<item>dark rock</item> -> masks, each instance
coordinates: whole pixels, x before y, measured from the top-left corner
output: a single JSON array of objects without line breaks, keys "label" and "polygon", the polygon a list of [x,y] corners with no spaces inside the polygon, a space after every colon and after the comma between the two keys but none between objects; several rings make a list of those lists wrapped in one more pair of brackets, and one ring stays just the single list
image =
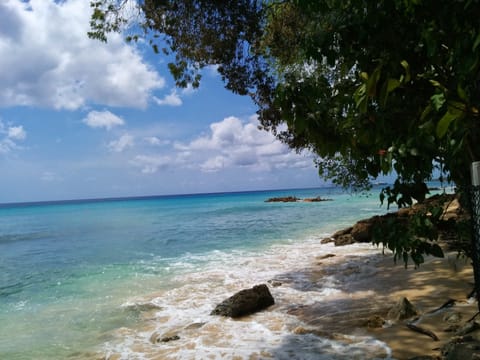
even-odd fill
[{"label": "dark rock", "polygon": [[472,339],[463,339],[454,339],[442,347],[442,359],[449,360],[480,359],[480,342],[476,340]]},{"label": "dark rock", "polygon": [[385,323],[385,319],[382,317],[378,315],[373,315],[367,320],[366,325],[369,328],[382,328]]},{"label": "dark rock", "polygon": [[333,199],[323,198],[322,198],[319,196],[315,198],[306,198],[302,201],[307,202],[318,202],[329,201],[333,201]]},{"label": "dark rock", "polygon": [[274,304],[274,300],[266,284],[260,284],[262,285],[257,285],[250,289],[245,289],[240,291],[216,306],[216,307],[211,313],[211,315],[217,315],[231,317],[239,317],[251,314],[262,310]]},{"label": "dark rock", "polygon": [[268,283],[273,287],[278,287],[282,285],[282,282],[275,280],[271,279],[273,280],[268,280]]},{"label": "dark rock", "polygon": [[350,234],[346,234],[344,235],[338,236],[338,237],[334,239],[334,242],[335,246],[342,246],[352,244],[356,242],[352,235]]},{"label": "dark rock", "polygon": [[336,238],[343,235],[350,234],[353,228],[352,226],[351,226],[344,229],[338,231],[333,234],[332,237],[333,238],[335,239]]},{"label": "dark rock", "polygon": [[371,221],[376,218],[371,218],[373,219],[358,221],[353,227],[352,232],[351,230],[351,235],[356,242],[369,242],[371,241],[372,233],[372,229],[374,221]]},{"label": "dark rock", "polygon": [[322,239],[320,243],[322,244],[326,244],[329,243],[334,242],[334,239],[330,237],[328,238],[326,238]]},{"label": "dark rock", "polygon": [[296,202],[301,200],[294,196],[287,196],[285,197],[278,197],[270,198],[264,201],[267,202]]},{"label": "dark rock", "polygon": [[168,342],[178,340],[181,338],[175,333],[164,334],[162,337],[158,332],[154,332],[150,337],[150,342],[152,342],[154,344],[161,342]]},{"label": "dark rock", "polygon": [[400,299],[398,303],[390,309],[387,316],[389,319],[396,320],[401,320],[408,319],[414,316],[418,315],[418,313],[414,306],[412,305],[408,299],[404,297],[404,298]]},{"label": "dark rock", "polygon": [[160,341],[161,342],[168,342],[178,340],[181,338],[177,335],[172,335],[174,336],[169,336],[161,338]]},{"label": "dark rock", "polygon": [[329,258],[337,256],[334,254],[329,254],[331,253],[320,256],[317,257],[317,260],[323,260]]}]

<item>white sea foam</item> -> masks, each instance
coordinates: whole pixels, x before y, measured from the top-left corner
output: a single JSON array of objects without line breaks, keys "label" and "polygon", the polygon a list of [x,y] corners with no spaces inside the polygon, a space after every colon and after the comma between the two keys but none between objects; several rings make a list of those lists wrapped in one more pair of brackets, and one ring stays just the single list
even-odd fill
[{"label": "white sea foam", "polygon": [[[358,359],[391,358],[391,352],[386,344],[367,336],[344,336],[339,339],[323,337],[296,316],[288,313],[300,307],[351,297],[346,286],[357,277],[373,275],[376,270],[375,265],[379,250],[367,244],[356,244],[345,247],[335,247],[330,244],[321,244],[316,237],[303,242],[272,246],[261,253],[242,251],[213,251],[205,255],[188,255],[170,264],[177,274],[172,280],[177,286],[146,297],[135,299],[124,306],[137,306],[145,309],[145,320],[138,328],[122,328],[116,332],[115,339],[104,345],[104,353],[123,359],[290,359]],[[266,311],[238,320],[208,315],[215,305],[238,290],[269,281],[281,286],[269,286],[276,303]],[[167,342],[161,340],[175,335],[178,339]],[[335,257],[323,257],[328,254],[335,254]],[[342,312],[341,308],[334,310]]]}]

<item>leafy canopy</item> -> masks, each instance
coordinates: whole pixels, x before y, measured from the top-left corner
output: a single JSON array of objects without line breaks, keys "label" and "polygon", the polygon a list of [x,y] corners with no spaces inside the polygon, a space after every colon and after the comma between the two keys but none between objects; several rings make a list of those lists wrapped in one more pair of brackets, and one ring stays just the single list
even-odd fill
[{"label": "leafy canopy", "polygon": [[[228,89],[243,95],[250,95],[257,105],[260,124],[295,149],[308,148],[318,155],[317,164],[321,176],[343,186],[365,188],[373,178],[393,172],[397,177],[394,185],[383,190],[381,200],[401,206],[411,205],[412,199],[423,200],[428,190],[425,185],[435,170],[461,187],[469,184],[469,163],[480,159],[480,29],[478,21],[480,5],[478,0],[288,0],[282,1],[220,0],[144,0],[136,3],[140,14],[133,20],[138,31],[129,40],[146,37],[156,52],[162,51],[176,57],[169,67],[178,86],[199,85],[201,68],[216,64]],[[122,31],[132,21],[123,12],[131,0],[98,0],[91,2],[93,10],[90,36],[105,41],[108,31]]]}]

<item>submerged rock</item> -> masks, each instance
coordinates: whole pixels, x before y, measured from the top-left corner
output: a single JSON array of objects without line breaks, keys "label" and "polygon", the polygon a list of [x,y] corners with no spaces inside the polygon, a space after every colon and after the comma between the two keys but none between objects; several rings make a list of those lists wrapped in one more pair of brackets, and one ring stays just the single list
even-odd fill
[{"label": "submerged rock", "polygon": [[262,285],[257,285],[250,289],[245,289],[240,291],[216,306],[210,315],[217,315],[231,317],[233,318],[248,315],[262,310],[274,304],[274,300],[266,284],[260,284]]}]

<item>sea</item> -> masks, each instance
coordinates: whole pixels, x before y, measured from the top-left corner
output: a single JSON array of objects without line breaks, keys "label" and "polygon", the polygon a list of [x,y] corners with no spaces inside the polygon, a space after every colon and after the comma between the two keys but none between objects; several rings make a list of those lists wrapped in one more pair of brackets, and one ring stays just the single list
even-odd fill
[{"label": "sea", "polygon": [[[337,248],[321,241],[337,230],[351,225],[358,220],[388,211],[379,201],[380,186],[375,186],[370,192],[351,194],[334,187],[247,192],[11,204],[0,205],[0,359],[10,360],[31,359],[106,359],[341,359],[390,358],[388,345],[366,335],[351,336],[337,340],[304,330],[308,327],[290,309],[314,302],[325,303],[343,291],[339,284],[348,280],[345,274],[332,272],[320,282],[312,284],[312,270],[317,260],[337,255],[325,260],[329,265],[370,264],[366,259],[382,251],[369,243]],[[275,299],[275,305],[264,311],[238,320],[210,315],[215,305],[239,290],[266,283]],[[271,197],[294,196],[301,199],[320,197],[329,201],[311,202],[265,202]]]}]

